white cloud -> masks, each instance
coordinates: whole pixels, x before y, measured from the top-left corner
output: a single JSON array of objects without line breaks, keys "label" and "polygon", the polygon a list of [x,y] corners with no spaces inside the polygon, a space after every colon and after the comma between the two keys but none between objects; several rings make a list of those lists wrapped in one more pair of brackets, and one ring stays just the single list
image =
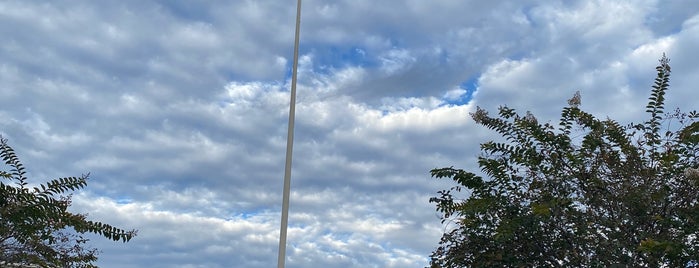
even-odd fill
[{"label": "white cloud", "polygon": [[[567,99],[578,89],[583,93],[583,108],[601,116],[635,120],[644,106],[658,56],[667,51],[673,65],[672,91],[667,98],[674,104],[692,109],[697,81],[697,5],[643,1],[631,4],[618,1],[584,1],[539,3],[534,1],[332,1],[304,1],[297,107],[288,267],[423,267],[443,230],[427,198],[451,183],[429,179],[428,170],[444,166],[474,168],[479,143],[492,138],[493,132],[474,125],[468,116],[476,104],[490,110],[505,104],[547,119],[556,118]],[[75,196],[75,208],[90,213],[90,218],[140,230],[140,235],[129,244],[116,244],[95,238],[104,267],[225,267],[272,267],[276,253],[289,95],[295,6],[277,1],[234,1],[229,3],[56,1],[41,5],[23,1],[0,2],[0,27],[6,39],[0,46],[0,127],[36,180],[92,172],[87,191]],[[478,89],[470,102],[458,105],[468,93],[460,85],[475,78]]]},{"label": "white cloud", "polygon": [[[149,203],[118,204],[114,200],[91,196],[79,195],[74,198],[74,206],[80,210],[89,212],[91,218],[103,220],[110,223],[139,228],[139,235],[127,245],[141,252],[129,258],[119,258],[115,256],[102,256],[105,263],[117,263],[122,267],[141,267],[145,264],[151,267],[188,267],[208,264],[212,267],[228,267],[232,264],[227,256],[234,254],[246,254],[242,259],[257,259],[259,263],[250,262],[248,267],[267,267],[269,263],[259,262],[265,253],[269,254],[276,242],[278,231],[278,224],[274,224],[274,214],[261,213],[247,217],[230,217],[226,219],[217,217],[159,210]],[[93,238],[94,241],[106,246],[100,238]]]}]

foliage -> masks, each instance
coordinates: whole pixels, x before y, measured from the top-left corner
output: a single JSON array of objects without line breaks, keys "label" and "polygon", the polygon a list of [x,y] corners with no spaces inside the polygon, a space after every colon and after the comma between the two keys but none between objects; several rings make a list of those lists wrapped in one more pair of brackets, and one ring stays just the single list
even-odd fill
[{"label": "foliage", "polygon": [[83,235],[87,233],[98,234],[112,240],[126,242],[136,235],[136,230],[125,231],[103,223],[87,220],[85,214],[77,214],[66,211],[71,204],[71,196],[65,194],[86,187],[88,176],[59,178],[31,188],[26,177],[27,172],[12,148],[8,145],[6,139],[0,137],[0,156],[10,170],[0,170],[0,265],[16,265],[24,267],[36,266],[43,267],[95,267],[92,263],[97,260],[97,249],[85,247],[88,240]]},{"label": "foliage", "polygon": [[[507,107],[501,107],[496,118],[479,108],[471,115],[475,122],[499,133],[504,138],[503,142],[492,141],[481,144],[482,155],[477,159],[482,175],[451,167],[431,170],[431,175],[436,178],[450,178],[459,185],[439,192],[439,196],[431,199],[444,222],[454,223],[455,227],[443,235],[438,247],[431,255],[431,267],[685,267],[697,265],[699,254],[699,125],[697,112],[683,113],[678,110],[666,116],[664,112],[665,93],[669,89],[670,61],[663,55],[657,68],[657,75],[646,110],[650,118],[643,123],[624,126],[611,119],[599,119],[579,109],[580,97],[578,92],[563,110],[558,128],[549,123],[540,124],[529,112],[524,117]],[[454,196],[461,191],[469,196],[462,200]]]}]

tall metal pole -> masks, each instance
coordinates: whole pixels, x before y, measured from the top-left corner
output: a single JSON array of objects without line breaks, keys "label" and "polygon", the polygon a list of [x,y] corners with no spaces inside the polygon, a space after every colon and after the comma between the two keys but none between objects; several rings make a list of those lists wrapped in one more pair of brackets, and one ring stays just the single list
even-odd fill
[{"label": "tall metal pole", "polygon": [[285,266],[286,243],[288,220],[290,189],[291,170],[292,162],[293,141],[295,114],[296,92],[297,73],[298,63],[299,38],[301,9],[301,0],[297,0],[297,8],[293,62],[290,98],[290,104],[287,141],[286,156],[284,180],[283,193],[283,199],[281,220],[279,246],[278,259],[278,268],[284,268]]}]

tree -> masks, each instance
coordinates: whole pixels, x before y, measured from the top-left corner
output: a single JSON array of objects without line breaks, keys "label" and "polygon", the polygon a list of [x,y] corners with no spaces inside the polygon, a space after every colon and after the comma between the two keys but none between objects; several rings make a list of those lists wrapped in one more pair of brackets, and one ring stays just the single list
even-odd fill
[{"label": "tree", "polygon": [[99,222],[87,220],[86,215],[73,213],[67,210],[71,203],[71,196],[65,193],[81,189],[86,186],[88,175],[55,179],[35,187],[29,186],[28,180],[25,169],[12,148],[7,144],[7,140],[0,136],[0,156],[9,170],[0,170],[0,264],[4,267],[10,266],[23,267],[96,267],[92,263],[97,260],[97,249],[85,247],[88,240],[84,237],[84,233],[94,233],[115,241],[121,241],[126,242],[136,235],[136,230],[127,231]]},{"label": "tree", "polygon": [[[509,107],[501,107],[496,118],[479,107],[471,116],[475,122],[499,133],[504,138],[501,142],[491,141],[482,144],[478,162],[482,175],[451,167],[431,170],[431,175],[436,178],[449,178],[456,182],[456,186],[438,192],[439,196],[430,199],[444,222],[453,223],[454,227],[443,234],[439,245],[431,255],[431,267],[696,267],[699,263],[699,127],[698,112],[684,113],[678,110],[668,115],[664,113],[664,97],[669,86],[670,68],[668,59],[663,55],[657,68],[657,74],[646,109],[649,117],[644,123],[624,126],[611,119],[601,120],[579,109],[580,96],[577,92],[563,110],[558,128],[549,123],[540,124],[528,111],[523,117]],[[460,200],[459,192],[469,195]]]}]

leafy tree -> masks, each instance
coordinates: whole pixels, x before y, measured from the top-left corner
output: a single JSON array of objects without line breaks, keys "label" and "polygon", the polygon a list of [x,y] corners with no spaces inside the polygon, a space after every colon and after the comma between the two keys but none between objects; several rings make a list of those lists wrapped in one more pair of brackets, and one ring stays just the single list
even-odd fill
[{"label": "leafy tree", "polygon": [[[649,117],[644,123],[624,126],[611,119],[599,119],[579,109],[580,96],[577,92],[563,110],[558,128],[549,123],[540,124],[528,111],[523,117],[509,107],[501,107],[496,118],[479,107],[471,116],[475,122],[499,133],[504,138],[501,142],[491,141],[482,144],[478,162],[482,175],[451,167],[431,170],[431,175],[436,178],[450,178],[458,184],[450,189],[439,191],[439,196],[431,198],[443,222],[453,223],[455,227],[444,233],[438,246],[431,256],[431,267],[697,267],[699,263],[699,127],[698,112],[684,113],[678,110],[668,115],[664,113],[665,92],[669,89],[670,61],[663,55],[657,68],[657,74],[646,109]],[[456,196],[460,192],[469,195],[463,200]]]},{"label": "leafy tree", "polygon": [[71,204],[71,196],[65,193],[86,187],[88,176],[59,178],[33,187],[29,186],[25,169],[12,148],[7,144],[7,140],[0,136],[0,156],[9,170],[0,170],[0,266],[33,267],[97,267],[91,264],[97,260],[97,249],[85,247],[88,240],[83,235],[87,233],[98,234],[112,240],[126,242],[136,235],[136,230],[125,231],[100,222],[88,221],[85,214],[77,214],[66,211]]}]

